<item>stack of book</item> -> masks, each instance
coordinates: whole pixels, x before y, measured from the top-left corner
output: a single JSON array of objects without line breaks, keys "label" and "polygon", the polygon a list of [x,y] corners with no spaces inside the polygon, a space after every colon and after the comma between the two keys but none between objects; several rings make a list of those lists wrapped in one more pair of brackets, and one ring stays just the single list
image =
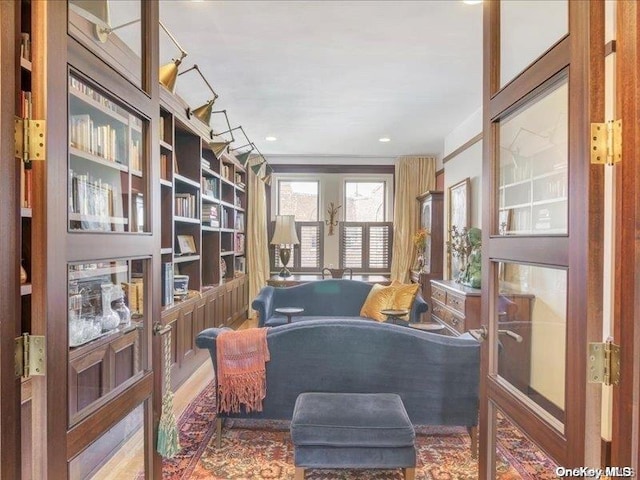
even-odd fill
[{"label": "stack of book", "polygon": [[202,207],[202,221],[203,225],[208,225],[215,228],[220,228],[219,209],[219,205],[204,204]]},{"label": "stack of book", "polygon": [[188,193],[176,193],[174,201],[175,205],[174,206],[175,211],[174,212],[176,216],[191,218],[198,218],[197,211],[197,198],[195,195]]}]

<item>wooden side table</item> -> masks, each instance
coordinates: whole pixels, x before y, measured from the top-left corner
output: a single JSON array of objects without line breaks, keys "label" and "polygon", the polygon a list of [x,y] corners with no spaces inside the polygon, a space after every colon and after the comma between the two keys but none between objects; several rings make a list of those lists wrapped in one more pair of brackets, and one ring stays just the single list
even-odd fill
[{"label": "wooden side table", "polygon": [[386,309],[379,312],[384,315],[385,315],[390,323],[401,325],[408,325],[408,321],[400,317],[405,317],[411,312],[407,309]]},{"label": "wooden side table", "polygon": [[287,323],[291,323],[292,318],[294,315],[298,315],[304,312],[304,308],[294,307],[281,307],[273,309],[276,312],[285,315],[287,318]]}]

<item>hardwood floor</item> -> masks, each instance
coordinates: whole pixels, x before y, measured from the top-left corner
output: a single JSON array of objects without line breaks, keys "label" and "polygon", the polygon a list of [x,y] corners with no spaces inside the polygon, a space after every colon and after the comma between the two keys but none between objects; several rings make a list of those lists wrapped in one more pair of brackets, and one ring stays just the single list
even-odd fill
[{"label": "hardwood floor", "polygon": [[[143,471],[143,443],[142,430],[138,430],[123,446],[100,470],[93,478],[101,480],[112,480],[135,479],[139,473]],[[213,367],[211,362],[207,360],[176,392],[174,398],[174,412],[177,420],[192,400],[205,388],[213,378]]]}]

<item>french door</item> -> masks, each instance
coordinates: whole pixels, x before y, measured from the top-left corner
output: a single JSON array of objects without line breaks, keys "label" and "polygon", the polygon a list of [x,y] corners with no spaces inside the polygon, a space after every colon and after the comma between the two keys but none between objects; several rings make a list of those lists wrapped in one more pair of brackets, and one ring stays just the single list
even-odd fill
[{"label": "french door", "polygon": [[590,122],[603,122],[604,26],[604,2],[579,1],[521,2],[495,0],[484,3],[483,186],[483,287],[482,316],[488,339],[483,343],[480,427],[480,478],[495,478],[497,462],[502,461],[496,445],[497,433],[507,425],[524,433],[561,467],[600,466],[600,386],[586,382],[587,343],[600,340],[602,329],[602,254],[603,166],[591,166],[589,151]]}]

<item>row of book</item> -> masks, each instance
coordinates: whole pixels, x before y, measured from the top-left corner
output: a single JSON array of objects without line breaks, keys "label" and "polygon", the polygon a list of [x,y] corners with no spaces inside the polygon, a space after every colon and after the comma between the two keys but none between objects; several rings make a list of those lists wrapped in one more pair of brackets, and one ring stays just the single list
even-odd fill
[{"label": "row of book", "polygon": [[190,218],[198,218],[198,211],[197,207],[198,203],[198,199],[196,195],[188,193],[176,193],[174,199],[174,214],[178,216]]},{"label": "row of book", "polygon": [[100,93],[73,76],[69,76],[69,84],[72,89],[81,94],[89,98],[104,107],[124,117],[129,117],[128,112],[118,105]]},{"label": "row of book", "polygon": [[161,115],[159,119],[159,136],[161,141],[166,142],[165,135],[165,119],[166,118]]},{"label": "row of book", "polygon": [[234,218],[230,215],[232,215],[234,211],[233,210],[228,208],[228,207],[221,206],[221,228],[234,228],[234,224],[229,220]]},{"label": "row of book", "polygon": [[71,185],[71,189],[69,201],[69,208],[71,213],[107,218],[116,216],[120,217],[123,215],[121,201],[118,207],[117,200],[118,196],[113,185],[99,177],[94,177],[90,174],[79,174],[70,169],[69,172],[69,178]]},{"label": "row of book", "polygon": [[87,114],[71,115],[70,128],[70,142],[73,147],[100,157],[108,161],[126,165],[126,161],[121,160],[125,155],[123,151],[122,144],[121,132],[109,125],[95,125],[93,119]]},{"label": "row of book", "polygon": [[124,282],[121,284],[123,288],[126,297],[127,303],[132,315],[143,315],[144,311],[144,286],[143,279],[134,277],[131,282]]}]

